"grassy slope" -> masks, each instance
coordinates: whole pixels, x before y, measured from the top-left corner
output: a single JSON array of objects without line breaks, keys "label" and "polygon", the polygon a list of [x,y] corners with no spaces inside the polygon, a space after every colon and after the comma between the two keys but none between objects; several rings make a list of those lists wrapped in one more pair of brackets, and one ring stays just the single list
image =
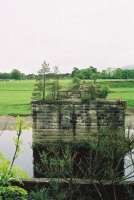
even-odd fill
[{"label": "grassy slope", "polygon": [[103,82],[103,84],[107,84],[109,87],[111,92],[110,93],[108,96],[108,99],[116,99],[114,100],[119,99],[126,100],[128,105],[128,107],[132,107],[133,109],[134,105],[134,81],[111,81],[113,82],[106,81],[108,82]]},{"label": "grassy slope", "polygon": [[32,91],[33,89],[34,81],[0,81],[0,115],[16,115],[18,114],[23,115],[27,115],[31,113],[31,106],[30,104]]},{"label": "grassy slope", "polygon": [[[35,81],[29,81],[25,80],[27,81],[0,81],[0,115],[18,115],[16,114],[23,115],[27,115],[31,114],[31,106],[30,104],[32,92],[34,84]],[[127,100],[129,108],[130,107],[134,107],[134,81],[116,81],[102,80],[99,82],[103,85],[108,85],[111,91],[111,92],[108,97],[108,99],[122,99]],[[61,84],[66,90],[71,84],[71,80],[69,79],[65,79],[67,80],[61,80]]]}]

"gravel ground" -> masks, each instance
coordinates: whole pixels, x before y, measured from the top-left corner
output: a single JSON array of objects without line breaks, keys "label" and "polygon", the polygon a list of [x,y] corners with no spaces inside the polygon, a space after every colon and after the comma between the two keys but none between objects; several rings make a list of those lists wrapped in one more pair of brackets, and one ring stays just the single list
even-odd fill
[{"label": "gravel ground", "polygon": [[[0,130],[15,130],[16,128],[16,118],[11,116],[0,116]],[[29,127],[32,127],[32,117],[30,116],[26,117],[23,117],[24,121],[28,124]]]}]

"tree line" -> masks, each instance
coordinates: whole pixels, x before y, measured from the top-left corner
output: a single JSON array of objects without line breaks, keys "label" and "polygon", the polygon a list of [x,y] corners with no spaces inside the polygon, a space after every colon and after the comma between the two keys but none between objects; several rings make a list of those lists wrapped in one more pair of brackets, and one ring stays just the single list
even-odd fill
[{"label": "tree line", "polygon": [[15,80],[19,80],[32,79],[36,79],[36,77],[37,75],[32,73],[30,74],[26,74],[17,69],[13,69],[12,71],[8,73],[6,72],[2,73],[1,71],[0,74],[0,80],[11,80],[11,79]]},{"label": "tree line", "polygon": [[[5,73],[0,72],[0,80],[11,80],[9,79],[18,80],[25,80],[36,79],[38,76],[38,74],[30,73],[32,74],[26,74],[17,69],[13,69],[12,71],[8,73],[4,72]],[[69,77],[70,75],[69,73],[63,74],[65,73],[60,73],[58,74],[59,78],[63,79],[61,78],[64,78]],[[52,72],[50,71],[46,76],[49,78],[54,78],[55,76],[54,72]]]},{"label": "tree line", "polygon": [[108,68],[104,70],[100,71],[97,70],[97,68],[91,66],[89,67],[88,67],[84,69],[74,68],[72,72],[72,77],[76,77],[80,79],[90,79],[94,80],[99,79],[134,79],[134,69],[126,69],[118,68],[114,69]]},{"label": "tree line", "polygon": [[[94,80],[98,79],[134,79],[134,69],[126,69],[118,68],[114,69],[108,68],[104,70],[100,71],[98,71],[96,67],[91,66],[83,69],[80,69],[75,67],[72,71],[71,74],[67,73],[66,74],[62,73],[60,73],[58,74],[59,78],[65,78],[70,77],[82,79],[88,79],[96,81]],[[33,73],[29,74],[26,74],[17,69],[13,69],[12,71],[8,73],[4,72],[5,73],[0,72],[0,80],[6,80],[10,79],[19,80],[32,79],[36,79],[38,75]],[[50,71],[47,75],[48,78],[54,78],[55,74],[54,73]]]}]

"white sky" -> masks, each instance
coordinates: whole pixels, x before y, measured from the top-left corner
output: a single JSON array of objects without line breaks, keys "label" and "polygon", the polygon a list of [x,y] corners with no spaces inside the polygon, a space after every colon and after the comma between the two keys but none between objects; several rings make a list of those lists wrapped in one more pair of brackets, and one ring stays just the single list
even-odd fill
[{"label": "white sky", "polygon": [[134,0],[0,0],[0,71],[8,71],[13,68],[17,68],[27,73],[37,71],[44,60],[50,63],[50,65],[59,65],[61,73],[70,71],[73,67],[86,66],[92,65],[99,68],[115,66],[122,66],[130,64],[134,64]]}]

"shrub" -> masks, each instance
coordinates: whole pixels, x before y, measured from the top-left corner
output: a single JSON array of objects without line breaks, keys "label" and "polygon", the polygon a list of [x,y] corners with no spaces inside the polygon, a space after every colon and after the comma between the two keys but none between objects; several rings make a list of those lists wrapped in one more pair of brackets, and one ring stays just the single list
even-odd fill
[{"label": "shrub", "polygon": [[5,158],[3,154],[1,152],[0,155],[0,186],[6,186],[10,184],[10,182],[14,180],[19,181],[20,176],[22,178],[26,178],[24,179],[28,178],[28,175],[20,168],[16,166],[13,166],[13,167],[10,173],[9,174],[9,169],[11,162]]},{"label": "shrub", "polygon": [[103,86],[99,88],[98,93],[98,97],[101,98],[106,98],[109,92],[109,88],[105,86]]},{"label": "shrub", "polygon": [[0,187],[0,199],[5,200],[26,200],[28,199],[28,195],[27,191],[17,186],[9,186],[7,187]]},{"label": "shrub", "polygon": [[74,90],[78,90],[80,86],[80,79],[76,77],[73,78],[73,82],[72,89]]},{"label": "shrub", "polygon": [[48,200],[52,199],[56,200],[54,199],[59,200],[63,200],[67,199],[65,197],[65,192],[61,191],[60,192],[59,185],[57,183],[51,182],[49,188],[44,188],[35,190],[31,192],[28,199],[31,200]]},{"label": "shrub", "polygon": [[41,189],[43,190],[36,191],[32,191],[29,196],[29,200],[48,200],[49,198],[48,192],[47,189]]},{"label": "shrub", "polygon": [[103,86],[96,84],[98,85],[92,84],[87,85],[83,86],[83,89],[85,86],[85,91],[87,90],[88,92],[83,95],[81,99],[83,103],[87,103],[92,100],[96,100],[97,98],[101,98],[105,99],[107,96],[109,92],[109,88],[105,86]]}]

